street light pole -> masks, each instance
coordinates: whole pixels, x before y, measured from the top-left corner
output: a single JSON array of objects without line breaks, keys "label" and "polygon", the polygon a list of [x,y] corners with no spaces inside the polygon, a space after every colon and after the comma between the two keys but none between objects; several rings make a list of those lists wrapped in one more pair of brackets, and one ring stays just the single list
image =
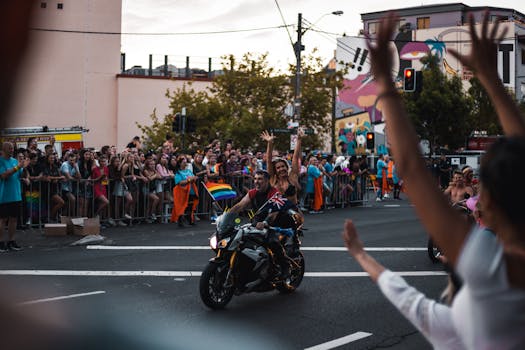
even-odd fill
[{"label": "street light pole", "polygon": [[299,13],[298,16],[297,40],[294,46],[294,50],[296,57],[295,87],[294,106],[294,117],[296,121],[299,121],[301,113],[301,53],[304,49],[304,46],[302,44],[302,36],[303,32],[302,27],[302,13]]},{"label": "street light pole", "polygon": [[297,41],[294,44],[294,50],[296,57],[295,85],[294,108],[295,112],[294,115],[295,121],[300,121],[301,113],[301,51],[304,51],[305,47],[302,44],[302,35],[309,29],[313,27],[323,18],[328,15],[332,15],[341,16],[343,13],[343,11],[339,10],[324,14],[316,21],[307,28],[303,30],[302,25],[302,13],[298,13]]}]

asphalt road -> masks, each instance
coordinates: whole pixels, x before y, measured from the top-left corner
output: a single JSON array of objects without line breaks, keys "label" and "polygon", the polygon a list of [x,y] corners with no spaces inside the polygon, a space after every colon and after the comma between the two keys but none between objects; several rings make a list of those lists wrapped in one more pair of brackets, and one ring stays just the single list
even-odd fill
[{"label": "asphalt road", "polygon": [[305,236],[303,242],[307,276],[298,290],[290,295],[281,295],[277,292],[255,293],[234,297],[226,310],[218,312],[209,310],[202,304],[198,292],[199,274],[212,256],[212,251],[206,248],[209,235],[215,227],[203,220],[194,227],[180,229],[175,225],[138,225],[128,228],[111,228],[103,231],[108,249],[68,245],[79,237],[44,237],[37,231],[27,231],[19,233],[18,240],[25,250],[0,254],[0,285],[15,291],[8,303],[31,313],[47,315],[49,308],[66,320],[65,332],[74,329],[83,336],[97,335],[97,328],[114,329],[118,335],[111,337],[114,349],[132,339],[163,342],[170,348],[195,349],[207,348],[286,349],[372,349],[379,348],[402,349],[422,349],[431,348],[422,336],[389,303],[370,279],[362,274],[340,274],[347,272],[362,272],[357,263],[344,251],[340,233],[344,218],[353,218],[365,245],[373,256],[393,271],[408,272],[421,272],[421,276],[405,277],[412,285],[435,299],[446,285],[446,276],[430,272],[441,272],[440,266],[432,264],[426,254],[426,237],[412,207],[405,201],[385,201],[372,206],[328,210],[324,214],[307,215]]}]

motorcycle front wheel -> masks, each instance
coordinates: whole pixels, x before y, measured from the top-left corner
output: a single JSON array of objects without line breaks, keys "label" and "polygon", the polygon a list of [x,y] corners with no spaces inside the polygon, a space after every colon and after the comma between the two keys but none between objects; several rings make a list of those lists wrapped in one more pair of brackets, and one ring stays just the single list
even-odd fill
[{"label": "motorcycle front wheel", "polygon": [[228,269],[226,266],[222,266],[216,263],[209,263],[204,270],[201,275],[199,287],[201,299],[205,305],[212,309],[222,309],[229,303],[233,296],[234,291],[234,287],[225,288],[224,285]]},{"label": "motorcycle front wheel", "polygon": [[276,287],[280,293],[290,293],[294,291],[298,288],[302,281],[304,276],[305,268],[305,261],[302,252],[298,252],[293,258],[298,266],[292,266],[290,273],[290,278],[288,279],[286,284],[277,285]]}]

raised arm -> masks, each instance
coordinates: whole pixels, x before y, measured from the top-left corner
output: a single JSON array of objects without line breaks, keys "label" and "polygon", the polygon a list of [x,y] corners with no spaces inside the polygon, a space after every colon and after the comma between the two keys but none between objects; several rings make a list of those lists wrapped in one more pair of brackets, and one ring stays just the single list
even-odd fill
[{"label": "raised arm", "polygon": [[489,20],[489,12],[486,11],[484,17],[479,37],[474,26],[474,19],[472,14],[469,15],[469,28],[472,43],[470,54],[466,55],[459,54],[455,49],[446,49],[450,54],[455,57],[465,66],[469,67],[474,73],[486,90],[493,104],[504,132],[508,136],[525,136],[525,121],[512,97],[508,94],[503,84],[498,75],[497,68],[497,53],[498,45],[505,37],[508,28],[506,27],[499,31],[500,23],[496,21],[488,34]]},{"label": "raised arm", "polygon": [[303,129],[299,128],[297,132],[297,140],[295,149],[293,154],[292,161],[291,173],[295,175],[298,179],[300,173],[300,169],[301,149],[301,141],[305,134]]},{"label": "raised arm", "polygon": [[269,134],[266,130],[262,132],[260,136],[263,140],[267,142],[267,150],[266,154],[267,166],[267,170],[271,178],[275,173],[275,170],[272,164],[273,142],[275,138],[274,134]]},{"label": "raised arm", "polygon": [[392,61],[391,42],[397,23],[397,17],[391,13],[382,20],[376,39],[372,44],[369,39],[369,47],[374,77],[377,83],[379,96],[383,105],[383,110],[389,132],[389,136],[399,175],[406,181],[408,194],[415,207],[417,213],[427,231],[438,246],[442,248],[446,256],[455,264],[459,255],[461,248],[470,228],[464,219],[450,207],[446,199],[435,185],[430,173],[426,168],[422,156],[419,151],[418,138],[412,125],[409,120],[400,96],[395,88],[392,78],[393,66]]}]

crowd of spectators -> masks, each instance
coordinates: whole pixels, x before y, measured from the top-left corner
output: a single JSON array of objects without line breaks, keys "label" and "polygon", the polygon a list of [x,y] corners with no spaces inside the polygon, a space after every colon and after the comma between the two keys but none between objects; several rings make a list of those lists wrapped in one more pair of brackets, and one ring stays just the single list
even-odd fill
[{"label": "crowd of spectators", "polygon": [[[16,149],[13,156],[21,163],[28,158],[29,164],[21,174],[23,204],[21,210],[19,224],[34,225],[58,222],[61,215],[87,217],[99,216],[104,225],[126,226],[138,220],[150,223],[159,222],[169,216],[170,203],[173,203],[173,188],[177,172],[181,170],[176,161],[182,157],[186,159],[186,168],[196,177],[198,184],[210,181],[229,184],[238,193],[237,200],[251,188],[253,173],[258,170],[267,170],[267,154],[263,151],[245,151],[235,148],[232,140],[222,143],[218,140],[192,152],[182,152],[173,146],[173,135],[167,135],[166,141],[156,152],[144,150],[140,138],[136,137],[120,152],[115,146],[103,146],[99,151],[90,148],[65,150],[62,154],[58,153],[53,139],[43,149],[39,149],[35,138],[28,139],[26,147]],[[361,201],[368,185],[370,185],[368,160],[366,156],[338,157],[318,152],[312,152],[301,156],[298,197],[301,210],[317,213],[328,207],[345,206],[354,201]],[[323,204],[321,209],[312,209],[313,187],[309,185],[314,177],[322,177],[323,183],[322,190]],[[200,205],[196,213],[210,215],[212,198],[203,186],[199,186]],[[274,150],[271,157],[282,159],[291,164],[293,151],[279,152]],[[235,199],[223,204],[230,206],[235,203]]]}]

